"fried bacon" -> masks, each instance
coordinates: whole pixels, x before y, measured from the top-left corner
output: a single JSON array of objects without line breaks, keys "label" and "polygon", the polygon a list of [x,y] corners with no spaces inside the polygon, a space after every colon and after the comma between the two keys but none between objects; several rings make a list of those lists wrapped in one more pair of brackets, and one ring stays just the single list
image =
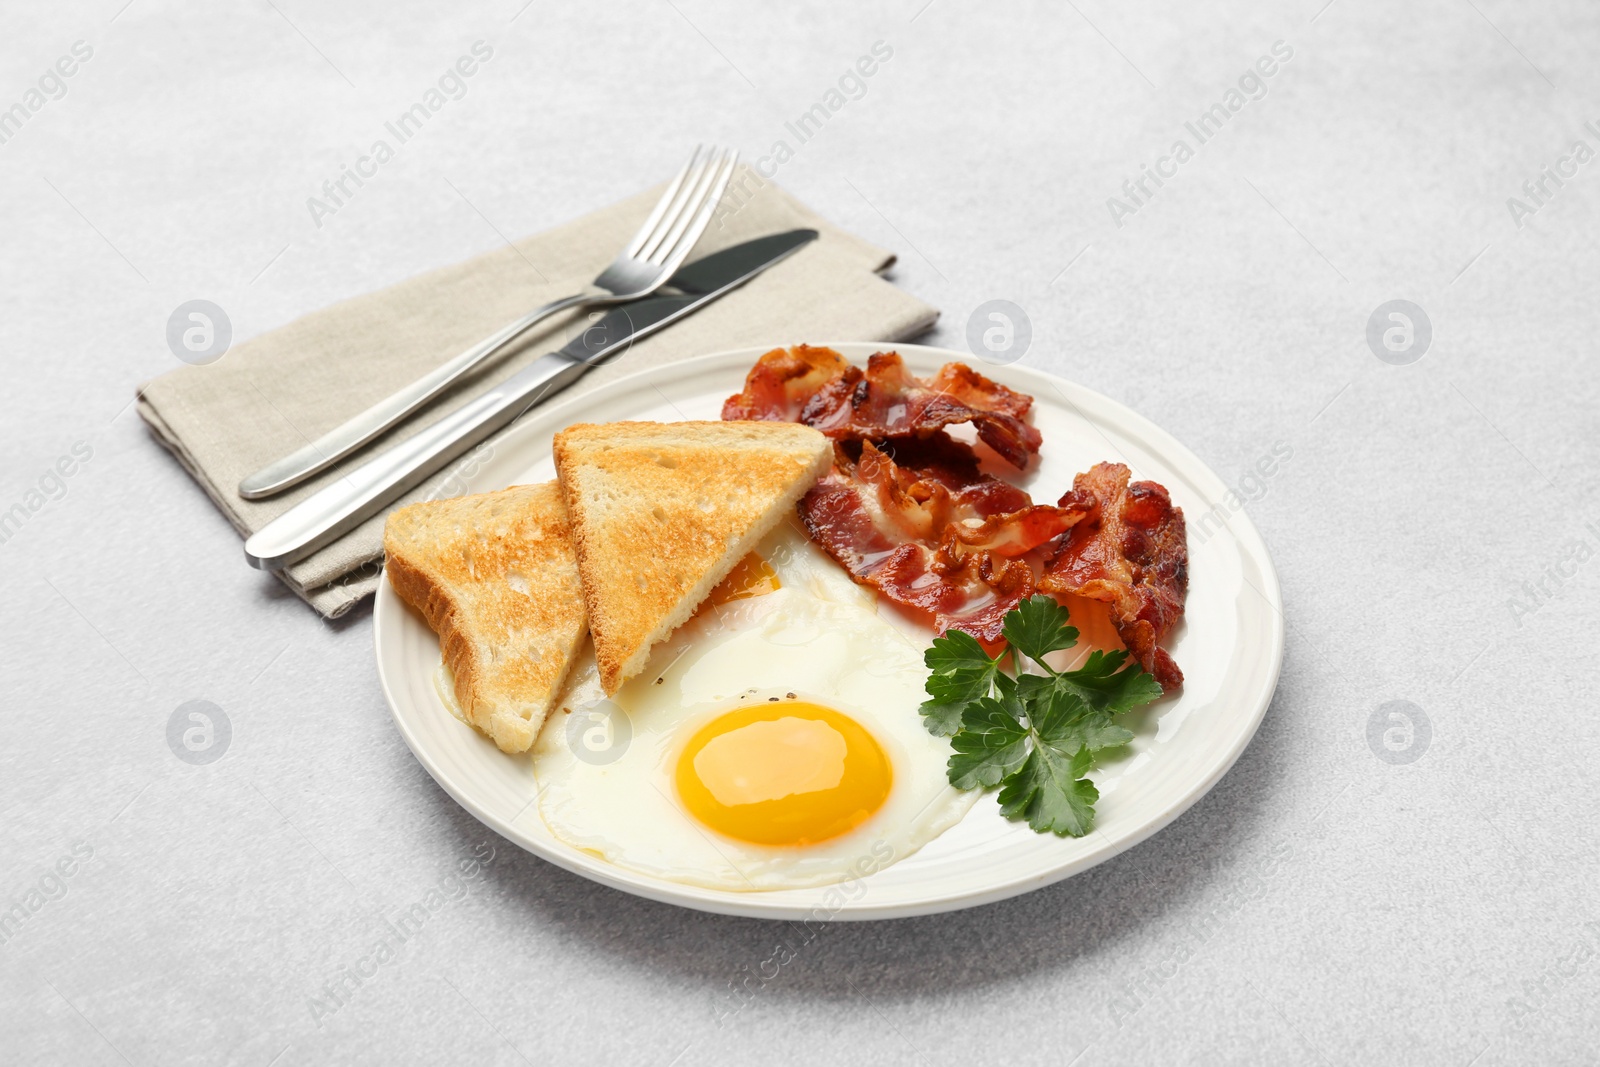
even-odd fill
[{"label": "fried bacon", "polygon": [[[929,379],[917,379],[894,352],[874,354],[864,372],[830,349],[802,346],[765,353],[747,375],[744,390],[724,403],[723,419],[796,421],[816,428],[835,440],[835,467],[802,500],[798,508],[811,538],[856,578],[896,604],[932,613],[936,630],[960,629],[987,643],[1000,640],[1003,616],[1034,591],[1073,594],[1109,603],[1116,630],[1134,658],[1168,691],[1182,685],[1182,673],[1160,643],[1182,616],[1188,582],[1184,516],[1155,482],[1131,482],[1127,466],[1103,463],[1078,476],[1056,506],[1035,505],[1025,490],[982,472],[974,448],[950,437],[943,427],[970,422],[983,443],[1020,470],[1040,448],[1040,434],[1025,421],[1033,399],[989,380],[961,363],[948,363]],[[1035,561],[1049,551],[1044,577],[1036,579]]]},{"label": "fried bacon", "polygon": [[968,447],[939,432],[927,438],[898,442],[881,449],[868,440],[853,461],[846,446],[836,446],[836,466],[800,501],[800,514],[812,539],[857,579],[896,603],[933,614],[936,630],[961,629],[986,642],[1000,639],[1003,616],[1034,590],[1033,566],[1018,557],[1052,540],[1083,516],[1081,512],[1033,504],[1025,491],[979,471],[976,457]]},{"label": "fried bacon", "polygon": [[1041,591],[1076,595],[1109,603],[1116,630],[1133,657],[1169,692],[1182,684],[1183,674],[1171,657],[1159,644],[1183,615],[1188,565],[1185,522],[1182,510],[1173,506],[1166,488],[1150,480],[1130,483],[1130,470],[1122,464],[1102,463],[1075,477],[1073,488],[1061,497],[1060,507],[1084,516],[1067,531],[1038,584]]},{"label": "fried bacon", "polygon": [[1033,398],[991,381],[962,363],[949,362],[927,380],[910,375],[897,352],[873,354],[864,373],[833,350],[802,345],[765,353],[748,374],[744,390],[724,403],[723,419],[796,421],[815,427],[838,441],[924,438],[946,426],[971,422],[981,440],[1013,466],[1023,470],[1041,445],[1039,431],[1024,421]]},{"label": "fried bacon", "polygon": [[799,344],[789,349],[777,348],[764,354],[747,374],[744,391],[726,400],[722,413],[723,420],[772,421],[800,421],[800,412],[810,398],[829,383],[856,369],[835,350]]}]

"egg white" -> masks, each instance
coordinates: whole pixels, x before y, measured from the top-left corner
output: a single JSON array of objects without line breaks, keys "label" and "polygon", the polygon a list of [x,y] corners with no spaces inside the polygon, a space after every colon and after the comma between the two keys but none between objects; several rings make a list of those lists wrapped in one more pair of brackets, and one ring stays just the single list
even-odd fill
[{"label": "egg white", "polygon": [[[541,815],[555,837],[629,870],[686,884],[737,891],[814,886],[858,878],[906,858],[963,817],[978,795],[953,789],[945,777],[950,743],[927,733],[917,710],[925,695],[922,650],[901,629],[875,614],[873,595],[855,584],[790,525],[770,536],[757,550],[778,572],[781,589],[703,611],[655,650],[647,669],[606,702],[590,658],[576,667],[567,691],[532,748]],[[762,846],[720,835],[695,819],[678,798],[675,779],[676,758],[688,740],[705,723],[730,710],[775,699],[809,701],[851,716],[874,736],[892,765],[892,784],[885,802],[863,824],[838,837],[806,846]]]}]

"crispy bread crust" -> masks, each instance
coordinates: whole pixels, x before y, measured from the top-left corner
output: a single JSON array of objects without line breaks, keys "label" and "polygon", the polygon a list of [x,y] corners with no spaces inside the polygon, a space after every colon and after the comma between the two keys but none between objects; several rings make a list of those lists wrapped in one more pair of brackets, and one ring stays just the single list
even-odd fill
[{"label": "crispy bread crust", "polygon": [[647,663],[650,648],[687,620],[703,599],[760,540],[794,510],[797,501],[832,464],[832,444],[818,431],[798,424],[778,422],[578,423],[555,436],[556,466],[572,523],[578,568],[603,686],[610,695]]},{"label": "crispy bread crust", "polygon": [[458,702],[469,721],[509,754],[526,751],[532,744],[565,679],[587,627],[566,511],[556,482],[446,500],[416,503],[391,514],[385,526],[386,572],[399,597],[420,612],[440,639],[442,657],[453,675]]}]

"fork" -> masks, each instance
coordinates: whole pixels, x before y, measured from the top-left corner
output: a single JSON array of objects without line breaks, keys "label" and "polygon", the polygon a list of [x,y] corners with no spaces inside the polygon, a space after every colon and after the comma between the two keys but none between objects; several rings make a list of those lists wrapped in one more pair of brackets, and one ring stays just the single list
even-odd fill
[{"label": "fork", "polygon": [[390,428],[446,390],[453,383],[501,351],[531,327],[551,315],[570,308],[611,306],[645,297],[659,289],[683,263],[706,228],[735,168],[737,151],[697,146],[688,163],[678,172],[632,239],[585,291],[548,303],[506,326],[435,369],[303,447],[243,479],[237,489],[244,499],[259,499],[272,496],[329,467]]}]

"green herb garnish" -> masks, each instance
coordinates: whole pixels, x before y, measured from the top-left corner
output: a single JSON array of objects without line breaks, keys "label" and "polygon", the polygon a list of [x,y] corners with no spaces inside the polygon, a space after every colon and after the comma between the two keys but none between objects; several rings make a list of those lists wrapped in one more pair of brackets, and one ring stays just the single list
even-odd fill
[{"label": "green herb garnish", "polygon": [[[953,630],[936,639],[923,657],[930,671],[925,687],[930,698],[920,709],[929,732],[950,738],[955,751],[948,763],[949,782],[959,789],[998,787],[1002,814],[1011,821],[1025,819],[1034,830],[1081,838],[1091,830],[1099,791],[1086,776],[1099,752],[1128,744],[1134,734],[1114,722],[1114,716],[1153,701],[1163,693],[1158,683],[1137,664],[1127,664],[1127,651],[1094,652],[1079,670],[1057,672],[1043,661],[1046,654],[1076,646],[1079,631],[1069,624],[1069,612],[1049,596],[1037,595],[1019,604],[1002,620],[1006,647],[992,659],[969,634]],[[1042,674],[1025,670],[1030,661]],[[1009,656],[1011,673],[1001,670]]]}]

